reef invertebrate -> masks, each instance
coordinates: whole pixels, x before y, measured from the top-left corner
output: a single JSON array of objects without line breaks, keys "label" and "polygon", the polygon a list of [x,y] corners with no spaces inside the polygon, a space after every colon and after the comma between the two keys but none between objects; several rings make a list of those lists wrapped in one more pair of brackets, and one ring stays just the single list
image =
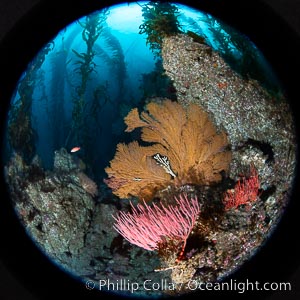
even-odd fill
[{"label": "reef invertebrate", "polygon": [[130,132],[137,128],[141,128],[141,140],[151,144],[147,146],[141,146],[135,141],[127,145],[119,143],[114,159],[110,161],[110,166],[105,169],[109,177],[105,182],[113,189],[113,193],[120,197],[125,198],[131,195],[146,199],[150,199],[156,191],[169,185],[181,186],[187,184],[209,185],[221,181],[221,172],[228,170],[231,159],[231,153],[228,149],[228,142],[225,132],[219,132],[209,118],[208,114],[195,104],[191,104],[186,108],[177,103],[167,99],[160,104],[151,101],[146,107],[147,111],[140,114],[136,108],[130,111],[124,120],[127,126],[126,132]]},{"label": "reef invertebrate", "polygon": [[147,205],[144,201],[144,205],[138,204],[136,208],[131,204],[132,213],[119,212],[117,216],[113,218],[117,221],[113,227],[127,240],[131,243],[150,251],[158,250],[160,246],[165,243],[167,238],[178,240],[183,242],[181,253],[183,253],[187,239],[190,234],[200,212],[200,206],[196,197],[191,199],[189,199],[185,193],[177,198],[175,198],[177,205],[175,206],[167,206],[153,204],[153,206]]}]

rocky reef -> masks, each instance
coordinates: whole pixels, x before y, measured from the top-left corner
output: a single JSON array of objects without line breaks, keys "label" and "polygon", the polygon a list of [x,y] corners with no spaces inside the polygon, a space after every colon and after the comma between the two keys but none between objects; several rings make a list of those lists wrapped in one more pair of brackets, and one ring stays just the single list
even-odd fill
[{"label": "rocky reef", "polygon": [[136,247],[132,247],[112,228],[113,220],[112,215],[116,213],[118,204],[116,199],[111,200],[111,195],[107,188],[104,184],[100,184],[98,188],[95,182],[84,173],[84,165],[80,160],[76,159],[63,148],[54,153],[54,165],[53,170],[44,170],[38,156],[34,158],[31,164],[26,164],[19,154],[14,154],[5,168],[5,175],[16,211],[28,234],[44,253],[56,264],[77,277],[82,281],[91,280],[99,281],[105,279],[114,281],[124,279],[132,281],[138,281],[152,279],[156,281],[161,280],[162,275],[154,272],[159,265],[157,254],[147,252]]},{"label": "rocky reef", "polygon": [[[139,282],[135,295],[151,294],[156,296],[185,293],[189,290],[188,283],[192,280],[199,282],[221,280],[249,259],[268,237],[276,226],[288,202],[294,178],[296,144],[292,117],[287,100],[283,95],[273,95],[266,90],[256,81],[244,78],[232,70],[219,54],[202,41],[197,41],[185,34],[177,34],[163,38],[161,50],[162,60],[165,73],[172,81],[178,102],[185,108],[194,103],[206,112],[219,133],[225,131],[228,139],[226,146],[232,155],[227,177],[217,186],[210,187],[185,184],[179,192],[187,192],[191,195],[197,194],[201,208],[200,218],[196,223],[187,242],[184,259],[177,261],[178,249],[165,249],[164,253],[144,250],[129,243],[113,229],[113,216],[120,210],[129,210],[129,199],[118,199],[104,182],[96,182],[85,168],[85,162],[63,149],[54,152],[54,164],[52,170],[45,170],[37,156],[29,163],[24,161],[20,155],[14,154],[6,165],[5,174],[15,209],[28,234],[51,260],[82,280],[93,280],[96,284],[101,280],[115,282],[123,280],[130,283]],[[259,194],[256,201],[248,205],[242,205],[235,209],[224,210],[222,203],[222,195],[247,173],[251,165],[257,172],[260,184]],[[132,291],[122,289],[121,293],[130,295]],[[157,192],[158,197],[163,198],[165,194]],[[158,98],[148,100],[156,102],[162,101]],[[149,282],[148,290],[142,283]],[[138,199],[130,198],[135,205]],[[158,289],[154,289],[153,283],[157,283]]]},{"label": "rocky reef", "polygon": [[[187,282],[193,278],[201,281],[212,280],[217,280],[225,276],[251,257],[276,226],[288,201],[293,183],[295,165],[296,143],[292,115],[286,98],[282,94],[274,95],[265,89],[256,81],[244,78],[232,70],[219,54],[203,42],[194,41],[192,37],[182,34],[164,38],[162,50],[163,67],[176,88],[178,102],[184,105],[196,103],[209,113],[218,128],[227,132],[231,147],[232,159],[229,178],[236,182],[251,164],[257,169],[260,180],[260,198],[250,207],[241,207],[237,210],[227,212],[224,217],[218,220],[216,228],[205,237],[206,250],[194,255],[193,259],[182,262],[182,266],[177,265],[172,270],[171,278],[175,282]],[[185,279],[180,275],[185,269]]]}]

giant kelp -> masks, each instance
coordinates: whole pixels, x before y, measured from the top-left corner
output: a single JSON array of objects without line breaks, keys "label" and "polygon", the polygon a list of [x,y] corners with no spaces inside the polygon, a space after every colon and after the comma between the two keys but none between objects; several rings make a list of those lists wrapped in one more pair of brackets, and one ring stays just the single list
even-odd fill
[{"label": "giant kelp", "polygon": [[75,88],[75,95],[73,95],[73,100],[72,123],[70,131],[65,144],[68,145],[69,139],[72,138],[74,142],[81,143],[83,142],[84,120],[84,116],[87,102],[85,97],[86,97],[87,84],[90,78],[91,73],[95,70],[96,65],[94,61],[95,54],[94,45],[102,31],[104,26],[107,15],[107,10],[103,10],[101,13],[97,12],[87,16],[85,22],[79,22],[80,26],[83,28],[82,33],[82,39],[86,45],[86,51],[81,53],[77,52],[75,49],[71,49],[75,55],[76,59],[74,63],[75,67],[73,71],[80,76],[80,81],[79,85]]},{"label": "giant kelp", "polygon": [[[221,20],[215,18],[208,14],[204,13],[200,20],[201,22],[205,22],[207,28],[212,36],[214,46],[228,64],[245,79],[249,79],[250,78],[258,81],[271,92],[278,96],[279,96],[277,82],[274,84],[274,77],[268,69],[266,69],[266,64],[264,63],[264,59],[256,46],[252,43],[250,39]],[[210,44],[210,42],[200,28],[199,34]],[[194,27],[197,26],[193,24]]]},{"label": "giant kelp", "polygon": [[103,32],[103,36],[111,54],[108,63],[112,73],[115,76],[116,82],[118,86],[118,92],[116,97],[116,101],[120,102],[121,97],[124,93],[124,84],[126,77],[126,67],[124,54],[120,42],[111,32],[111,31],[106,28]]},{"label": "giant kelp", "polygon": [[48,107],[48,111],[47,115],[49,120],[49,128],[53,135],[52,144],[53,142],[53,147],[52,151],[59,149],[64,145],[66,137],[68,133],[66,125],[67,123],[67,119],[66,104],[69,98],[65,95],[65,91],[70,85],[70,79],[67,71],[71,60],[69,57],[71,50],[71,45],[77,34],[77,30],[72,30],[69,35],[62,37],[60,47],[53,52],[48,55],[51,60],[51,89],[49,89],[49,97],[51,105]]},{"label": "giant kelp", "polygon": [[181,32],[180,28],[180,24],[178,20],[179,12],[177,6],[168,2],[150,1],[142,6],[142,14],[144,19],[143,23],[139,27],[140,31],[138,32],[141,34],[147,34],[146,42],[155,55],[160,55],[162,43],[164,37],[179,33]]},{"label": "giant kelp", "polygon": [[[84,150],[81,154],[88,166],[93,166],[99,159],[99,149],[97,143],[95,146],[95,140],[106,133],[108,125],[98,121],[109,115],[113,111],[118,112],[120,103],[124,100],[125,90],[126,68],[124,54],[119,40],[111,32],[106,23],[107,16],[109,12],[106,10],[89,15],[84,21],[78,22],[82,28],[82,39],[84,43],[85,51],[81,51],[72,49],[73,54],[68,69],[72,69],[72,74],[70,82],[72,102],[73,106],[69,133],[65,142],[65,147],[70,147],[75,144],[81,145]],[[108,72],[111,81],[103,80],[102,73]],[[109,141],[106,145],[101,147],[100,151],[105,151],[113,141]],[[98,170],[93,170],[95,174]]]},{"label": "giant kelp", "polygon": [[51,41],[43,48],[29,65],[23,77],[18,84],[17,91],[18,97],[11,106],[8,123],[8,141],[11,148],[18,153],[28,162],[33,158],[36,152],[36,145],[37,135],[32,123],[32,107],[34,88],[38,81],[40,69],[45,59],[45,57],[53,47],[53,43]]}]

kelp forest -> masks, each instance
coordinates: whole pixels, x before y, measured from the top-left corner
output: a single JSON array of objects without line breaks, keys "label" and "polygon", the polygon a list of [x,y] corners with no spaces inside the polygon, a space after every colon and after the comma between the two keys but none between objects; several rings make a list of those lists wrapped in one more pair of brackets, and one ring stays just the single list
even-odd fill
[{"label": "kelp forest", "polygon": [[[296,146],[293,119],[284,90],[263,54],[248,37],[211,15],[186,6],[162,1],[128,3],[96,11],[74,22],[62,30],[37,53],[17,82],[8,115],[5,141],[4,174],[17,215],[31,237],[46,255],[63,269],[84,281],[93,281],[96,286],[105,277],[113,282],[122,278],[130,282],[146,281],[150,278],[154,283],[166,280],[172,284],[165,290],[144,290],[141,284],[137,296],[179,295],[190,291],[189,282],[215,282],[231,274],[251,258],[266,240],[279,221],[288,202],[294,175]],[[127,291],[118,291],[125,296]]]},{"label": "kelp forest", "polygon": [[[108,9],[96,12],[80,20],[60,33],[55,40],[49,42],[28,66],[19,82],[13,99],[9,116],[8,133],[7,137],[8,143],[7,156],[16,151],[29,163],[37,153],[46,168],[52,168],[54,151],[63,148],[70,150],[76,146],[80,147],[80,157],[95,176],[103,176],[102,170],[111,157],[110,149],[120,140],[124,127],[122,120],[133,107],[143,107],[147,98],[154,97],[165,97],[176,101],[176,91],[170,79],[165,75],[161,58],[161,43],[164,37],[180,33],[184,33],[201,43],[206,43],[218,51],[229,64],[244,77],[257,79],[275,93],[280,93],[269,80],[270,74],[263,70],[258,50],[244,37],[225,24],[205,13],[197,20],[184,16],[175,5],[168,3],[150,2],[142,6],[143,22],[137,28],[136,39],[142,39],[153,55],[147,53],[149,57],[139,74],[127,67],[131,49],[137,43],[135,39],[126,49],[116,33],[107,25],[106,20],[110,13]],[[207,26],[205,32],[201,28],[198,21]]]},{"label": "kelp forest", "polygon": [[[62,33],[53,41],[40,51],[36,57],[29,65],[18,84],[9,115],[8,130],[8,153],[16,151],[28,164],[37,153],[46,168],[52,168],[53,164],[54,151],[63,148],[69,151],[74,147],[80,147],[80,157],[94,175],[100,175],[99,170],[103,169],[103,160],[109,158],[109,151],[116,142],[112,139],[113,121],[117,122],[123,109],[133,101],[130,91],[125,89],[127,76],[125,57],[120,42],[110,30],[106,23],[109,12],[105,10],[90,15],[77,22],[68,29],[68,34]],[[97,166],[94,170],[92,166]]]}]

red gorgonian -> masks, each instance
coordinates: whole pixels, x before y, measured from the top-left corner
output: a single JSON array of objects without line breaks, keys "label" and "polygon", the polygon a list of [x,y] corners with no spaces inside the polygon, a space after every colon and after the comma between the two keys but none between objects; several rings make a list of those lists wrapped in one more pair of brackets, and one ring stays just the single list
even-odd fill
[{"label": "red gorgonian", "polygon": [[175,198],[177,205],[171,206],[158,205],[154,204],[151,206],[144,202],[144,205],[139,204],[135,207],[131,204],[132,213],[128,212],[119,212],[117,216],[113,216],[116,221],[114,228],[129,242],[150,251],[156,250],[159,248],[159,244],[164,242],[166,238],[174,239],[183,241],[182,254],[184,250],[188,236],[189,236],[200,212],[200,207],[197,198],[189,199],[186,194],[184,194],[179,196],[179,198]]},{"label": "red gorgonian", "polygon": [[240,205],[245,204],[256,201],[259,193],[260,184],[257,171],[253,166],[250,169],[250,174],[249,178],[243,178],[238,181],[233,190],[228,190],[225,194],[225,198],[224,196],[223,202],[225,206],[225,210],[228,210],[232,208],[236,208]]}]

